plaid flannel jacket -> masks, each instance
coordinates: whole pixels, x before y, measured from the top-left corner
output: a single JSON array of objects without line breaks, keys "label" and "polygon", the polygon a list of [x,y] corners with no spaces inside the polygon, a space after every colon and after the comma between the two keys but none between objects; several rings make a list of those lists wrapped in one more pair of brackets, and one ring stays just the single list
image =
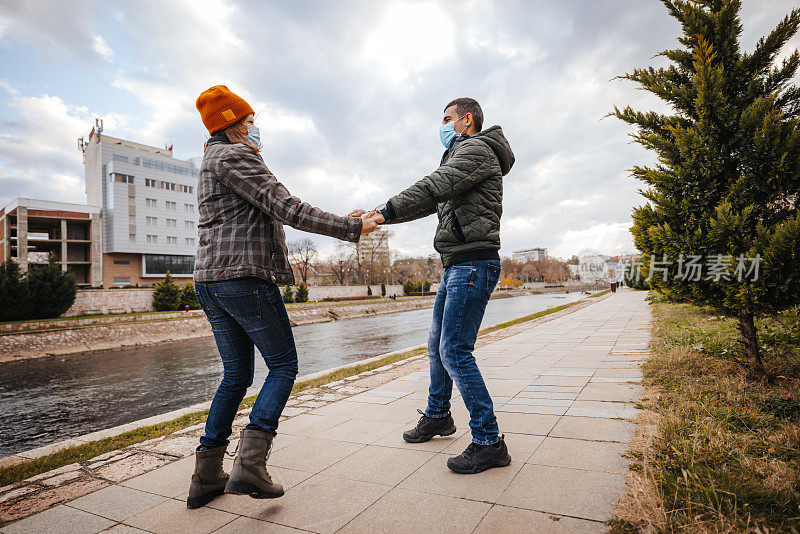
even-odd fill
[{"label": "plaid flannel jacket", "polygon": [[226,138],[215,136],[208,141],[199,173],[197,192],[199,217],[198,228],[199,239],[193,276],[195,281],[204,282],[254,276],[279,284],[294,284],[294,277],[288,258],[283,223],[300,230],[329,236],[356,243],[360,238],[362,225],[360,218],[342,217],[316,208],[291,195],[267,168],[261,156],[245,145],[229,143]]}]

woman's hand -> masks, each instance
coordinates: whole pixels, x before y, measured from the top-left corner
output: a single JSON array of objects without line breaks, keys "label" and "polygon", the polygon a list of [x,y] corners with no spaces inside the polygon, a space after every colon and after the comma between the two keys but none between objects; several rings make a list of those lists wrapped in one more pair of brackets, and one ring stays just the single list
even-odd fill
[{"label": "woman's hand", "polygon": [[355,209],[348,214],[348,217],[361,217],[366,211],[362,209]]}]

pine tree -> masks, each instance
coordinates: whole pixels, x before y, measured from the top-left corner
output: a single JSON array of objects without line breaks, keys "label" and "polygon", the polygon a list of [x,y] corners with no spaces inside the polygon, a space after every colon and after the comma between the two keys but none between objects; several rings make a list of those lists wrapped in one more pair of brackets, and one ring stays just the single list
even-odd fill
[{"label": "pine tree", "polygon": [[32,306],[31,317],[36,318],[50,318],[57,317],[67,311],[74,302],[77,292],[77,288],[74,273],[67,271],[63,271],[61,265],[51,254],[46,266],[35,265],[30,267],[26,279],[31,298]]},{"label": "pine tree", "polygon": [[173,311],[179,308],[181,301],[181,290],[174,282],[170,272],[167,271],[164,280],[156,285],[153,294],[153,304],[156,311]]},{"label": "pine tree", "polygon": [[381,283],[381,296],[384,297],[386,296],[387,292],[386,286],[385,283]]},{"label": "pine tree", "polygon": [[[800,303],[800,105],[800,89],[790,83],[800,64],[800,54],[795,51],[779,63],[775,60],[785,44],[799,30],[800,9],[795,9],[748,53],[740,50],[740,0],[662,0],[670,14],[682,24],[683,34],[678,40],[682,47],[660,53],[672,63],[664,68],[642,68],[621,77],[660,97],[672,107],[671,115],[615,108],[611,115],[639,128],[632,138],[658,155],[658,165],[632,168],[632,175],[648,186],[640,191],[648,202],[634,210],[632,231],[637,248],[643,253],[643,273],[648,273],[651,286],[671,299],[711,306],[738,319],[742,356],[735,359],[761,376],[769,376],[758,341],[754,318],[767,314],[773,314]],[[689,270],[692,260],[701,266],[700,281],[695,270]]]},{"label": "pine tree", "polygon": [[282,296],[284,303],[294,303],[295,301],[294,297],[294,293],[291,288],[291,287],[287,285],[284,291]]},{"label": "pine tree", "polygon": [[368,296],[372,296],[373,294],[371,287],[372,286],[367,286],[367,294]]},{"label": "pine tree", "polygon": [[193,284],[190,282],[185,284],[181,287],[180,294],[180,302],[178,308],[181,309],[186,309],[186,305],[192,310],[201,308],[198,302]]},{"label": "pine tree", "polygon": [[32,304],[31,297],[27,282],[24,278],[19,266],[15,261],[9,259],[0,265],[0,321],[9,321],[24,320],[29,318],[32,310]]},{"label": "pine tree", "polygon": [[301,282],[298,287],[295,294],[295,302],[301,303],[303,302],[307,302],[309,294],[308,288],[305,284]]}]

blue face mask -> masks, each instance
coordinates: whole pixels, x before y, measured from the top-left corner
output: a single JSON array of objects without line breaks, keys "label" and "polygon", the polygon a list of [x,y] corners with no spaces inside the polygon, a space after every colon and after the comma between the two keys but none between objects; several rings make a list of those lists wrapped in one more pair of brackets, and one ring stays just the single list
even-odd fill
[{"label": "blue face mask", "polygon": [[[441,126],[439,132],[441,141],[444,147],[449,149],[452,142],[456,137],[460,136],[464,132],[456,132],[454,128],[455,122],[462,119],[465,115],[455,120]],[[466,127],[463,129],[466,130]]]},{"label": "blue face mask", "polygon": [[247,127],[248,134],[243,138],[250,143],[257,147],[261,147],[260,133],[259,129],[252,124],[248,124]]}]

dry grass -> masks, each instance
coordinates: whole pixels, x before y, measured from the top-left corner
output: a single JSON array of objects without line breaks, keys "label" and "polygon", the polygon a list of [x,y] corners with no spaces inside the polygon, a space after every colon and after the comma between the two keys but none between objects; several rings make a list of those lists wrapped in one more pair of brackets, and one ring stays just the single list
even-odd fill
[{"label": "dry grass", "polygon": [[644,369],[647,392],[641,403],[646,409],[641,416],[631,453],[635,460],[629,479],[629,491],[617,504],[616,519],[611,524],[613,532],[693,532],[716,533],[745,532],[797,532],[800,528],[800,422],[794,410],[800,403],[800,382],[797,377],[798,347],[794,337],[796,314],[789,313],[775,321],[763,323],[765,349],[771,355],[770,366],[784,377],[772,384],[749,380],[746,372],[729,357],[737,342],[734,320],[715,315],[712,311],[687,305],[656,302],[653,308],[655,320],[652,354]]}]

